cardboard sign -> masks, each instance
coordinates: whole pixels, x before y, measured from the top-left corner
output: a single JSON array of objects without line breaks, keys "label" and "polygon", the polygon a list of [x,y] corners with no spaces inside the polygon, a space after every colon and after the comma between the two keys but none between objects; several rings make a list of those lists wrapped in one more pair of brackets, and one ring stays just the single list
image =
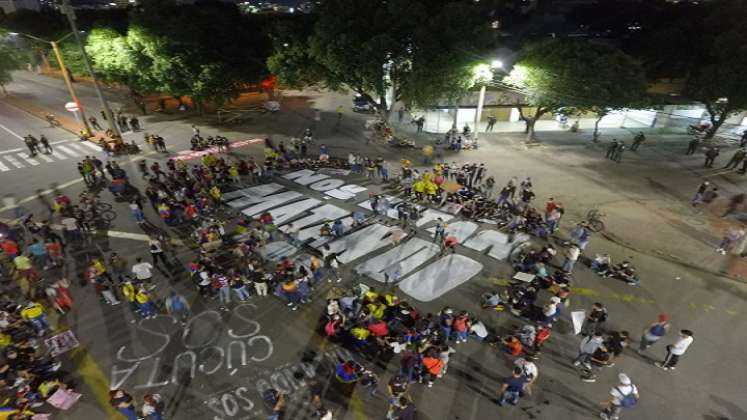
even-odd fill
[{"label": "cardboard sign", "polygon": [[80,345],[79,341],[73,332],[68,330],[45,340],[45,343],[50,352],[50,355],[54,357],[64,353]]}]

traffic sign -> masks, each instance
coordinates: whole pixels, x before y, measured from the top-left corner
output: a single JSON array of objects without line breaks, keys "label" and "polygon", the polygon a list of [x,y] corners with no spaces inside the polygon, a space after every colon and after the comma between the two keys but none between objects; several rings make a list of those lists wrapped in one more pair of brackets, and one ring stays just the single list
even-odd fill
[{"label": "traffic sign", "polygon": [[69,102],[65,104],[65,109],[71,112],[74,112],[79,110],[79,105],[75,102]]}]

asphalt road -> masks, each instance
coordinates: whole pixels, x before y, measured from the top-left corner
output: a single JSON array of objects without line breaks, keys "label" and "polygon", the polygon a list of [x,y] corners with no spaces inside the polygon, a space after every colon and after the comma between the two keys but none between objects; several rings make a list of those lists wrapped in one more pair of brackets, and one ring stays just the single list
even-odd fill
[{"label": "asphalt road", "polygon": [[[603,302],[610,310],[609,328],[629,330],[636,345],[641,329],[661,312],[669,313],[674,329],[690,328],[697,339],[675,372],[660,371],[652,363],[665,355],[661,342],[642,357],[627,350],[615,367],[604,369],[595,384],[582,383],[572,365],[579,339],[571,334],[568,318],[559,323],[539,362],[540,376],[533,396],[525,398],[517,408],[499,408],[493,402],[499,379],[509,373],[508,360],[493,348],[476,342],[459,345],[446,376],[431,389],[416,385],[412,394],[423,419],[480,419],[501,416],[520,419],[589,419],[597,417],[598,403],[604,400],[618,373],[625,371],[641,390],[641,404],[622,418],[651,419],[735,420],[747,418],[742,382],[747,370],[741,362],[747,335],[741,325],[746,310],[747,288],[742,284],[627,248],[596,235],[587,253],[608,252],[617,260],[631,258],[642,277],[642,286],[634,287],[595,276],[583,265],[577,265],[570,310],[587,308],[595,301]],[[77,308],[68,321],[88,352],[73,359],[85,379],[86,397],[75,409],[59,418],[107,418],[96,398],[111,381],[120,382],[138,397],[150,391],[165,395],[171,418],[220,419],[261,418],[259,391],[268,384],[288,389],[290,394],[289,418],[306,418],[309,381],[314,377],[327,385],[335,350],[312,331],[323,310],[323,286],[313,304],[291,313],[277,298],[253,299],[251,305],[234,305],[229,312],[218,311],[215,301],[201,302],[181,273],[169,278],[157,273],[158,292],[162,297],[173,287],[193,298],[196,318],[185,327],[164,316],[133,326],[127,307],[101,305],[87,286],[73,290]],[[574,208],[564,223],[570,223],[584,209],[610,203],[618,207],[637,200],[660,209],[670,202],[652,200],[662,193],[640,179],[654,175],[665,180],[672,202],[680,199],[694,178],[687,162],[671,162],[657,170],[662,155],[641,153],[640,160],[617,166],[596,163],[595,149],[549,145],[542,151],[528,151],[498,142],[483,147],[478,155],[469,152],[447,157],[456,161],[484,159],[501,184],[511,175],[534,177],[539,200],[552,193]],[[460,247],[459,252],[485,264],[483,274],[431,303],[415,303],[424,312],[434,312],[446,305],[476,313],[492,329],[502,333],[521,322],[509,314],[483,313],[476,305],[481,293],[496,288],[495,280],[511,274],[508,266]],[[255,118],[250,125],[229,131],[201,124],[203,133],[220,131],[233,140],[273,135],[276,139],[295,135],[309,125],[309,104],[331,111],[338,99],[320,97],[288,100],[287,112]],[[137,236],[101,235],[83,252],[72,256],[67,275],[76,282],[88,256],[116,251],[131,260],[148,252],[139,228],[130,219],[125,203],[114,203],[118,215],[111,230]],[[690,230],[681,227],[676,233],[660,222],[651,208],[640,206],[624,208],[635,224],[608,223],[613,234],[645,237],[646,241],[670,244],[673,249],[692,247]],[[77,178],[74,168],[63,162],[0,171],[0,181],[23,196],[50,183]],[[379,397],[368,398],[362,391],[346,396],[333,386],[326,389],[324,398],[332,401],[340,419],[382,418],[386,405],[383,384],[390,377],[394,363],[382,377]],[[365,150],[395,161],[404,154],[375,145],[364,146],[357,119],[338,133],[330,123],[318,128],[319,138],[330,145],[334,154]],[[173,155],[187,148],[191,124],[158,117],[144,121],[147,129],[164,135]],[[16,133],[43,128],[44,124],[0,103],[0,122]],[[3,150],[20,147],[10,134],[0,129]],[[261,156],[261,145],[235,150],[235,154]],[[193,253],[180,248],[173,257],[185,262]],[[71,197],[81,191],[81,184],[71,185],[67,191]],[[193,356],[197,370],[192,380],[189,370]],[[248,360],[245,367],[241,362],[244,349]],[[703,259],[720,258],[704,253]],[[37,86],[41,93],[50,88]],[[151,209],[147,217],[156,219]]]}]

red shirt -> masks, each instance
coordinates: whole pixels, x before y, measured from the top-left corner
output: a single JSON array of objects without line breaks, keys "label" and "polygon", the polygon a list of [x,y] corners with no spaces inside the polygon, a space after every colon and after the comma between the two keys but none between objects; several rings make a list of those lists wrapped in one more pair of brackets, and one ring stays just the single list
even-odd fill
[{"label": "red shirt", "polygon": [[546,213],[550,213],[554,210],[558,208],[557,203],[553,201],[548,201],[546,204]]},{"label": "red shirt", "polygon": [[375,336],[380,337],[384,337],[388,335],[389,334],[388,327],[386,323],[382,321],[383,322],[378,322],[370,324],[369,323],[368,330]]},{"label": "red shirt", "polygon": [[3,241],[0,245],[2,248],[4,253],[8,255],[17,254],[18,254],[18,247],[17,245],[14,241],[7,239]]}]

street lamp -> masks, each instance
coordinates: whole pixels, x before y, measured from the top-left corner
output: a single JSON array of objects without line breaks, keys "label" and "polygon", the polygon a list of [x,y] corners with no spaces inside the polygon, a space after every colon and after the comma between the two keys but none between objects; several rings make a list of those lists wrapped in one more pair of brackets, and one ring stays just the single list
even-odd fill
[{"label": "street lamp", "polygon": [[478,64],[473,70],[473,85],[479,83],[481,86],[479,94],[477,108],[475,116],[473,135],[476,142],[478,140],[479,126],[484,105],[486,90],[486,85],[493,80],[494,74],[494,70],[503,69],[503,62],[497,59],[493,59],[490,64]]},{"label": "street lamp", "polygon": [[78,105],[78,111],[73,112],[79,112],[86,133],[89,137],[92,133],[83,109],[82,105],[75,92],[70,75],[59,48],[59,44],[70,36],[75,33],[72,32],[55,41],[50,41],[27,34],[22,33],[10,32],[9,34],[14,36],[21,35],[28,38],[51,45],[64,79],[67,88],[73,102]]}]

